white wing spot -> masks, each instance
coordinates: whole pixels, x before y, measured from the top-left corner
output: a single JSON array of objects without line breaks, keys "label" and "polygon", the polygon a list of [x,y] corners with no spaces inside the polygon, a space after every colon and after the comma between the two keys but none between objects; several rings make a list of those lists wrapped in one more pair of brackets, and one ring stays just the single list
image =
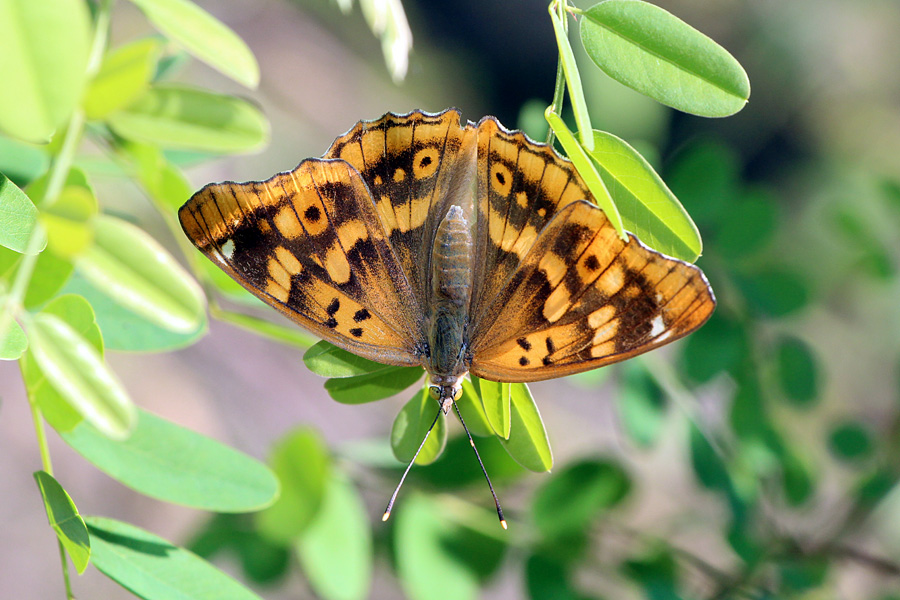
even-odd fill
[{"label": "white wing spot", "polygon": [[650,337],[654,338],[658,336],[665,331],[665,324],[662,315],[657,315],[651,322],[651,326]]},{"label": "white wing spot", "polygon": [[235,250],[235,245],[233,239],[227,239],[224,244],[221,245],[221,253],[226,259],[231,260]]}]

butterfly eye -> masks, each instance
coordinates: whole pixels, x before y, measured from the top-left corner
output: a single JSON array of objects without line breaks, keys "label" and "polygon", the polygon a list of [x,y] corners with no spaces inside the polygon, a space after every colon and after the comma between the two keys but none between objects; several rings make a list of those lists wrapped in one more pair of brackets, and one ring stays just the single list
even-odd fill
[{"label": "butterfly eye", "polygon": [[441,388],[438,386],[430,386],[429,388],[429,392],[431,397],[436,400],[440,400]]}]

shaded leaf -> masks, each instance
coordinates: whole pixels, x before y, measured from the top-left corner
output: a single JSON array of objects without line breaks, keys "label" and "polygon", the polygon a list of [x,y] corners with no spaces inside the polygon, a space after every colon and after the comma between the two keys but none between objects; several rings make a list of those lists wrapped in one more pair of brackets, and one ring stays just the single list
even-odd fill
[{"label": "shaded leaf", "polygon": [[593,131],[594,149],[588,153],[596,162],[606,187],[621,216],[625,228],[635,234],[643,243],[664,254],[689,262],[695,261],[702,253],[702,243],[696,226],[679,201],[647,161],[625,141],[607,132]]},{"label": "shaded leaf", "polygon": [[797,404],[806,406],[812,403],[817,399],[818,391],[818,371],[817,362],[811,348],[806,343],[799,339],[791,337],[786,337],[779,340],[776,350],[778,380],[787,398]]},{"label": "shaded leaf", "polygon": [[425,371],[420,367],[403,367],[389,366],[376,371],[356,376],[341,378],[334,378],[327,380],[324,386],[326,390],[333,399],[344,404],[359,404],[383,399],[397,394],[410,387],[420,379]]},{"label": "shaded leaf", "polygon": [[810,293],[808,286],[802,274],[789,268],[773,266],[751,275],[736,277],[736,281],[745,295],[750,308],[760,314],[775,317],[783,317],[808,305]]},{"label": "shaded leaf", "polygon": [[836,457],[848,461],[855,461],[867,458],[871,455],[874,449],[874,444],[869,429],[859,422],[853,421],[846,421],[834,427],[829,436],[829,448]]},{"label": "shaded leaf", "polygon": [[658,437],[665,419],[667,408],[666,398],[663,390],[642,364],[631,360],[623,366],[624,379],[622,388],[617,397],[618,412],[624,429],[635,443],[642,447],[651,447]]},{"label": "shaded leaf", "polygon": [[548,437],[537,406],[526,384],[522,383],[513,383],[511,387],[511,421],[510,436],[508,440],[500,439],[501,443],[513,459],[524,467],[532,471],[539,472],[549,471],[554,463]]},{"label": "shaded leaf", "polygon": [[17,360],[26,352],[28,345],[28,341],[24,331],[18,323],[14,320],[10,320],[5,331],[0,331],[0,360]]},{"label": "shaded leaf", "polygon": [[580,600],[580,596],[573,590],[567,570],[563,564],[551,558],[537,554],[533,554],[527,558],[525,566],[526,586],[530,598],[534,600],[550,599],[557,600]]},{"label": "shaded leaf", "polygon": [[0,173],[0,244],[19,253],[26,252],[29,240],[31,235],[39,235],[45,238],[37,247],[37,252],[42,251],[46,245],[45,233],[37,227],[38,210],[30,198],[2,173]]},{"label": "shaded leaf", "polygon": [[270,128],[266,119],[258,109],[247,101],[234,97],[176,85],[159,85],[150,89],[137,100],[124,109],[108,115],[107,122],[116,133],[127,139],[159,145],[163,147],[203,150],[218,153],[241,153],[259,149],[267,142]]},{"label": "shaded leaf", "polygon": [[122,220],[107,216],[100,216],[95,220],[95,243],[77,258],[76,263],[80,273],[93,285],[123,306],[161,327],[177,333],[190,334],[205,326],[205,300],[202,291],[192,278],[162,246],[142,230]]},{"label": "shaded leaf", "polygon": [[259,67],[252,52],[237,34],[216,18],[189,0],[132,0],[145,14],[152,24],[164,34],[181,44],[193,55],[232,79],[249,88],[255,88],[259,81]]},{"label": "shaded leaf", "polygon": [[234,600],[261,600],[258,596],[196,555],[133,525],[111,519],[99,517],[87,517],[86,522],[91,536],[92,552],[92,563],[107,576],[140,597],[149,600],[161,600],[176,597],[182,600],[220,600],[225,597]]},{"label": "shaded leaf", "polygon": [[281,493],[275,503],[255,515],[258,532],[268,540],[285,545],[297,539],[315,518],[321,507],[332,468],[330,454],[320,434],[311,428],[296,428],[276,442],[268,461],[280,483]]},{"label": "shaded leaf", "polygon": [[471,380],[480,397],[486,418],[494,433],[500,437],[506,439],[510,437],[511,419],[511,389],[510,384],[485,380],[471,376]]},{"label": "shaded leaf", "polygon": [[471,375],[471,379],[467,378],[463,379],[462,383],[463,395],[455,402],[463,419],[471,434],[479,436],[493,436],[494,432],[490,424],[484,411],[484,407],[477,388],[474,382],[475,377]]},{"label": "shaded leaf", "polygon": [[746,73],[737,61],[723,48],[706,36],[665,10],[649,3],[630,0],[606,0],[595,5],[583,13],[581,38],[588,55],[605,72],[614,79],[664,104],[685,112],[710,117],[728,116],[742,109],[750,96],[750,85]]},{"label": "shaded leaf", "polygon": [[0,39],[4,40],[3,50],[0,54],[0,74],[6,93],[0,94],[0,128],[21,139],[33,142],[47,142],[57,128],[72,112],[81,96],[88,59],[91,31],[89,15],[85,3],[79,0],[6,0],[0,4]]},{"label": "shaded leaf", "polygon": [[145,495],[165,501],[206,510],[224,512],[244,512],[264,508],[273,502],[278,494],[278,483],[273,473],[262,463],[225,445],[139,409],[139,417],[134,432],[127,440],[119,442],[107,439],[85,421],[62,436],[67,443],[98,468],[125,485]]},{"label": "shaded leaf", "polygon": [[69,555],[79,574],[84,572],[89,562],[91,553],[91,545],[87,528],[74,503],[63,487],[49,474],[43,471],[38,471],[33,474],[42,496],[49,523]]},{"label": "shaded leaf", "polygon": [[301,566],[314,591],[327,600],[355,600],[368,597],[373,567],[372,534],[365,504],[353,484],[335,471],[329,479],[322,508],[297,543],[297,551]]},{"label": "shaded leaf", "polygon": [[3,173],[20,186],[26,185],[47,171],[50,165],[50,157],[43,147],[27,143],[0,135],[0,173]]},{"label": "shaded leaf", "polygon": [[778,222],[778,214],[775,204],[767,194],[760,192],[747,194],[730,204],[729,208],[721,217],[715,236],[715,247],[724,257],[733,260],[741,260],[753,255],[770,241],[775,232]]},{"label": "shaded leaf", "polygon": [[323,377],[338,378],[361,375],[384,369],[386,365],[363,358],[323,340],[314,345],[303,355],[303,362],[312,372]]},{"label": "shaded leaf", "polygon": [[444,449],[447,439],[447,427],[445,415],[437,416],[440,409],[437,402],[431,397],[426,385],[401,409],[393,423],[390,439],[394,456],[402,463],[407,463],[412,459],[432,424],[437,419],[435,425],[416,460],[416,465],[429,465],[440,456]]}]

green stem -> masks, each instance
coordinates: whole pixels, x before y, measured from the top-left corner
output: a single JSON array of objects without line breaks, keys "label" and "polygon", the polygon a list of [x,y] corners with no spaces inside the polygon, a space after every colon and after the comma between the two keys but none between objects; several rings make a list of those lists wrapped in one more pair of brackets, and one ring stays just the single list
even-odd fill
[{"label": "green stem", "polygon": [[[558,59],[557,71],[553,99],[551,105],[552,112],[561,116],[565,94],[565,76],[563,68],[562,58],[561,55]],[[565,7],[568,0],[556,0],[556,7],[561,21],[562,21],[564,29],[567,29],[567,21],[565,18]],[[552,128],[548,128],[547,143],[550,147],[554,144],[555,138]]]}]

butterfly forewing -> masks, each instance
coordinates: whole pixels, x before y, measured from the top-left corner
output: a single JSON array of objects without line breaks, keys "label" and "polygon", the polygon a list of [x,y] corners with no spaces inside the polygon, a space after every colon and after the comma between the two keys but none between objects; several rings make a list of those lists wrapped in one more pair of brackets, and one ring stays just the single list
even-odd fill
[{"label": "butterfly forewing", "polygon": [[696,267],[651,251],[631,236],[627,244],[620,239],[600,208],[583,200],[566,206],[554,216],[504,287],[473,326],[471,349],[473,356],[472,373],[488,379],[508,381],[530,381],[551,378],[595,368],[639,354],[686,335],[706,321],[716,304],[703,274]]},{"label": "butterfly forewing", "polygon": [[430,260],[436,229],[452,203],[473,203],[475,165],[475,130],[471,125],[461,126],[459,113],[453,109],[437,114],[415,112],[405,115],[388,114],[376,121],[362,121],[347,133],[336,140],[325,156],[345,160],[359,172],[369,188],[378,210],[384,229],[416,297],[427,305],[430,294]]},{"label": "butterfly forewing", "polygon": [[418,302],[385,235],[377,209],[359,173],[344,161],[311,159],[303,162],[292,172],[279,174],[264,182],[210,184],[193,196],[178,212],[184,230],[195,245],[252,293],[326,340],[364,356],[385,363],[410,365],[419,364],[417,341],[422,339],[422,307]]}]

